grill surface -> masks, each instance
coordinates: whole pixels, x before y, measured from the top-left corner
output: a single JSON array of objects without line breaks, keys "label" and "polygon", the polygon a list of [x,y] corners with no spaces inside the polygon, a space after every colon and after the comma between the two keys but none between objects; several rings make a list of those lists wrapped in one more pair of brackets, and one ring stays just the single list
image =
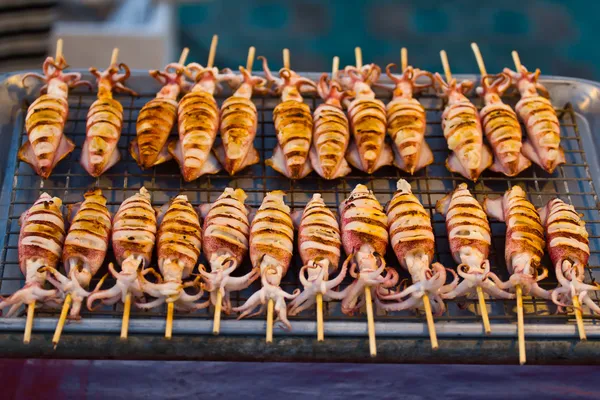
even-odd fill
[{"label": "grill surface", "polygon": [[[77,144],[77,149],[58,165],[49,179],[44,181],[26,164],[16,159],[16,148],[27,140],[23,118],[30,101],[21,101],[14,133],[20,140],[13,140],[5,176],[3,199],[8,206],[6,232],[0,240],[0,294],[9,295],[22,286],[24,279],[18,267],[18,253],[19,217],[43,191],[61,198],[66,206],[81,201],[84,191],[94,187],[100,187],[108,200],[109,209],[114,213],[123,200],[144,186],[151,192],[153,205],[160,206],[176,195],[185,194],[194,205],[215,201],[226,186],[244,189],[248,196],[247,205],[258,208],[266,192],[278,189],[287,192],[286,201],[293,210],[301,210],[314,193],[321,193],[328,206],[335,209],[358,183],[367,184],[383,205],[391,199],[398,179],[403,177],[411,183],[414,192],[431,214],[436,238],[436,260],[451,268],[457,267],[450,254],[444,218],[434,212],[435,203],[465,179],[448,171],[443,164],[449,152],[439,123],[445,102],[430,93],[418,97],[427,110],[427,141],[433,150],[435,162],[412,177],[392,167],[384,167],[371,176],[355,170],[347,177],[327,182],[313,173],[301,181],[291,181],[264,165],[264,160],[270,157],[276,141],[271,112],[279,100],[273,97],[258,97],[254,99],[259,112],[259,127],[255,144],[261,156],[261,162],[244,170],[234,177],[229,177],[225,171],[187,184],[182,180],[176,162],[172,161],[147,171],[141,170],[129,154],[128,144],[135,135],[135,124],[140,108],[155,95],[146,90],[142,97],[116,96],[124,107],[124,126],[119,145],[122,159],[116,166],[97,179],[89,176],[79,163],[81,147],[85,137],[85,124],[88,108],[96,98],[94,93],[70,93],[70,113],[64,133]],[[561,125],[561,136],[567,163],[559,167],[555,174],[549,175],[536,166],[511,179],[487,170],[476,184],[468,183],[472,193],[481,201],[485,196],[498,197],[514,184],[524,187],[534,205],[539,208],[557,195],[573,205],[583,215],[590,238],[591,255],[586,280],[593,281],[600,269],[600,217],[598,209],[598,198],[574,110],[570,104],[555,104]],[[573,315],[556,315],[554,305],[542,300],[524,298],[526,324],[575,324]],[[508,279],[504,258],[505,223],[490,221],[493,235],[490,259],[492,270],[503,280]],[[438,321],[479,323],[480,311],[474,300],[447,301],[448,311]],[[516,323],[515,301],[488,300],[492,323]],[[408,311],[376,316],[377,322],[423,322],[425,317]],[[81,315],[85,319],[111,318],[120,319],[122,306],[117,305],[90,312],[84,308]],[[300,286],[297,276],[301,264],[299,256],[295,254],[293,263],[281,286],[289,293]],[[325,306],[325,321],[361,321],[364,317],[349,317],[342,315],[336,301]],[[132,320],[165,318],[166,307],[145,312],[132,308]],[[550,276],[540,284],[546,289],[556,288],[556,280],[549,260],[546,255],[542,264],[550,269]],[[232,304],[238,305],[260,286],[256,281],[250,288],[232,296]],[[176,316],[191,319],[212,319],[213,308]],[[388,265],[398,267],[401,277],[410,278],[400,267],[390,248],[387,254]],[[291,318],[292,325],[299,320],[314,321],[314,309]],[[92,281],[92,288],[107,271],[106,265],[115,259],[110,250],[105,265]],[[36,316],[58,317],[59,310],[39,311]],[[322,101],[308,96],[306,100],[313,110]],[[585,317],[587,324],[596,321],[586,308]],[[235,275],[247,272],[249,267],[247,260]],[[504,100],[513,105],[519,98],[510,96]],[[113,286],[114,281],[109,277],[103,287]],[[220,105],[227,94],[216,96]],[[472,98],[477,106],[481,107],[480,99]],[[223,315],[225,320],[236,317]],[[347,277],[344,286],[351,282]],[[384,103],[390,98],[383,96]]]}]

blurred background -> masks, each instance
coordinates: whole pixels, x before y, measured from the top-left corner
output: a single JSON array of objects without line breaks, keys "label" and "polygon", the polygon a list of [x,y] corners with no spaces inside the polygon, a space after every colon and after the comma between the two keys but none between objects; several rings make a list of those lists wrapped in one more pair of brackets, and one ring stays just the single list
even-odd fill
[{"label": "blurred background", "polygon": [[510,50],[518,50],[524,64],[531,68],[540,67],[544,74],[570,76],[600,80],[600,53],[595,51],[595,40],[600,30],[597,17],[600,12],[600,1],[518,0],[488,1],[482,0],[379,1],[255,0],[246,1],[236,0],[161,1],[153,0],[0,0],[0,68],[5,71],[38,67],[47,53],[52,52],[57,36],[65,39],[65,54],[70,65],[77,67],[102,66],[108,63],[112,47],[119,46],[122,60],[135,69],[161,68],[167,62],[176,60],[183,46],[191,49],[189,60],[205,63],[211,36],[216,33],[220,36],[215,65],[222,67],[234,67],[244,62],[248,47],[254,44],[258,54],[269,58],[273,68],[281,67],[281,48],[290,48],[292,68],[304,71],[329,70],[332,56],[339,55],[343,65],[353,62],[354,46],[362,46],[365,61],[385,65],[390,62],[399,62],[400,47],[408,46],[410,63],[427,70],[440,70],[439,49],[446,49],[454,73],[476,72],[476,63],[469,46],[472,40],[479,44],[489,71],[494,72],[511,65]]}]

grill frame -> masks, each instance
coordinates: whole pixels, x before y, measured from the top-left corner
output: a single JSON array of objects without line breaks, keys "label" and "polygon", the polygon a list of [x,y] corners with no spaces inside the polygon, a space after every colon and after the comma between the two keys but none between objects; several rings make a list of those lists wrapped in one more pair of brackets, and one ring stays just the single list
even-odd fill
[{"label": "grill frame", "polygon": [[[392,197],[397,179],[403,177],[411,183],[414,192],[431,214],[436,238],[436,260],[451,268],[456,267],[449,252],[444,219],[434,211],[435,202],[465,179],[447,171],[443,164],[447,151],[440,124],[444,102],[430,93],[418,96],[427,110],[427,140],[434,153],[435,163],[412,178],[392,167],[387,167],[370,176],[354,171],[347,177],[329,183],[313,174],[301,181],[291,181],[264,165],[276,142],[271,111],[278,102],[276,97],[255,97],[259,114],[259,126],[255,144],[261,155],[261,163],[242,171],[239,177],[231,178],[224,172],[186,184],[181,178],[175,162],[142,172],[127,152],[127,143],[135,134],[135,120],[140,109],[158,90],[158,85],[141,71],[134,71],[128,84],[142,94],[140,98],[119,95],[115,97],[124,105],[124,129],[118,145],[123,159],[99,179],[90,178],[77,161],[85,134],[85,117],[88,107],[95,99],[95,93],[72,92],[69,98],[70,112],[65,132],[77,145],[77,149],[57,166],[51,177],[43,182],[27,164],[18,161],[13,165],[19,145],[26,139],[23,117],[28,105],[36,97],[37,87],[23,88],[18,74],[7,78],[0,88],[0,104],[8,122],[1,125],[0,144],[9,148],[8,156],[0,164],[2,191],[0,198],[0,293],[7,296],[25,282],[17,266],[18,215],[30,206],[42,190],[62,198],[66,205],[81,201],[84,190],[96,186],[101,187],[109,202],[109,209],[114,213],[122,201],[144,185],[152,194],[153,205],[160,206],[179,193],[187,194],[194,206],[215,200],[227,185],[244,188],[248,195],[247,205],[258,207],[265,192],[277,189],[287,191],[286,203],[295,211],[301,210],[313,193],[321,193],[328,206],[337,207],[357,183],[363,183],[373,190],[383,205]],[[600,87],[597,83],[567,78],[543,77],[542,82],[548,87],[561,122],[561,133],[568,163],[550,177],[536,166],[515,178],[508,178],[486,170],[477,184],[468,183],[472,193],[481,201],[485,195],[498,196],[513,184],[523,183],[534,205],[540,207],[551,199],[553,190],[583,213],[590,236],[591,256],[585,275],[589,282],[600,276],[600,216],[598,196],[600,173],[591,129],[598,125],[600,110],[597,94]],[[524,301],[527,338],[577,340],[574,315],[553,315],[547,302],[526,297]],[[479,338],[484,336],[476,299],[464,301],[465,310],[460,309],[456,300],[447,302],[449,311],[435,321],[439,338],[456,339],[464,337]],[[419,339],[428,337],[424,316],[405,311],[376,317],[377,337]],[[112,335],[120,331],[122,304],[93,313],[83,312],[81,321],[66,324],[64,334],[91,334]],[[345,317],[339,311],[339,305],[335,302],[325,307],[325,335],[334,347],[335,337],[367,337],[366,316]],[[515,301],[489,300],[493,338],[512,340],[516,337]],[[212,330],[212,307],[190,315],[176,313],[173,330],[174,335],[210,334]],[[164,333],[166,306],[150,312],[132,309],[130,334],[160,335]],[[224,336],[264,335],[264,316],[238,322],[233,316],[224,316],[221,331]],[[490,258],[492,268],[503,280],[508,278],[503,258],[505,224],[493,221],[491,225],[493,237]],[[293,332],[276,329],[275,336],[316,336],[315,312],[311,309],[292,319]],[[36,312],[33,334],[53,331],[60,310]],[[297,274],[301,262],[296,253],[282,286],[288,292],[299,286]],[[24,317],[0,320],[0,332],[16,332],[24,329]],[[597,317],[586,312],[584,316],[588,338],[600,337]],[[387,261],[397,267],[402,277],[409,277],[400,267],[392,250],[388,248]],[[555,286],[553,271],[541,286],[547,289]],[[248,297],[251,292],[247,290],[232,299],[234,304]],[[308,96],[307,101],[313,111],[320,101]],[[519,98],[513,94],[504,99],[513,106]],[[106,270],[106,264],[93,280],[93,286]],[[217,96],[219,106],[230,92]],[[477,79],[473,76],[457,75],[458,79]],[[386,103],[390,97],[388,93],[379,93]],[[481,100],[471,95],[476,105],[481,107]],[[247,272],[248,261],[237,273]],[[319,74],[309,72],[308,77],[318,79]],[[547,254],[542,262],[549,267]],[[260,286],[256,282],[251,288],[255,290]]]}]

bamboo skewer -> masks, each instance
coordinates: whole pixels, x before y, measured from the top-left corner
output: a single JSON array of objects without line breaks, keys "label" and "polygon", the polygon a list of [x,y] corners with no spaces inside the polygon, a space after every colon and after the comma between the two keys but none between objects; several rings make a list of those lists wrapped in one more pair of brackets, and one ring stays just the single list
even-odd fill
[{"label": "bamboo skewer", "polygon": [[55,59],[55,60],[58,64],[60,58],[63,56],[63,39],[61,38],[60,37],[57,41]]},{"label": "bamboo skewer", "polygon": [[526,362],[526,350],[525,346],[524,325],[523,301],[522,296],[522,289],[521,285],[516,285],[517,309],[517,321],[518,335],[519,357],[519,361],[520,365],[524,365]]},{"label": "bamboo skewer", "polygon": [[128,331],[130,315],[131,305],[131,293],[127,293],[124,304],[124,308],[123,312],[121,332],[120,338],[123,339],[127,339],[128,337]]},{"label": "bamboo skewer", "polygon": [[471,45],[472,50],[474,54],[482,77],[486,75],[487,75],[486,69],[485,66],[480,50],[478,46],[475,42],[472,42]]},{"label": "bamboo skewer", "polygon": [[266,343],[272,343],[273,339],[273,322],[274,306],[274,302],[273,298],[268,300],[267,309],[267,316],[266,337]]},{"label": "bamboo skewer", "polygon": [[32,331],[34,314],[35,312],[35,308],[36,302],[34,301],[28,305],[27,312],[27,316],[25,328],[24,333],[23,343],[25,344],[29,344],[30,343]]},{"label": "bamboo skewer", "polygon": [[189,54],[189,48],[185,47],[182,51],[182,52],[179,59],[178,64],[182,64],[181,65],[185,64],[185,62]]},{"label": "bamboo skewer", "polygon": [[373,308],[371,294],[371,289],[369,285],[365,289],[365,297],[367,317],[368,327],[369,343],[370,353],[371,357],[376,357],[377,353],[374,321]]},{"label": "bamboo skewer", "polygon": [[484,327],[485,334],[489,335],[491,332],[491,327],[488,313],[487,306],[482,288],[478,285],[476,289],[477,292],[479,304],[482,320]]},{"label": "bamboo skewer", "polygon": [[173,302],[168,302],[167,305],[167,314],[166,319],[165,338],[167,339],[171,339],[172,337],[173,324],[174,304]]},{"label": "bamboo skewer", "polygon": [[517,51],[513,50],[511,53],[513,60],[514,63],[517,70],[517,73],[520,73],[521,67],[522,66],[519,55],[518,55]]},{"label": "bamboo skewer", "polygon": [[207,63],[207,68],[211,68],[213,67],[218,43],[218,35],[213,35],[209,52]]},{"label": "bamboo skewer", "polygon": [[423,302],[429,334],[431,343],[432,350],[437,350],[439,346],[438,347],[437,333],[436,333],[434,321],[430,303],[429,296],[425,293],[423,296]]},{"label": "bamboo skewer", "polygon": [[289,49],[285,48],[283,50],[283,67],[287,69],[291,68],[290,67],[290,54]]},{"label": "bamboo skewer", "polygon": [[408,65],[408,61],[407,48],[403,47],[401,50],[401,64],[402,72],[403,72],[407,69]]},{"label": "bamboo skewer", "polygon": [[585,341],[587,340],[587,336],[585,331],[585,327],[584,327],[582,314],[581,307],[578,296],[573,296],[573,302],[574,310],[576,318],[577,325],[579,336],[581,341]]},{"label": "bamboo skewer", "polygon": [[118,54],[119,54],[119,50],[118,48],[114,48],[112,52],[111,57],[110,65],[112,66],[117,64]]},{"label": "bamboo skewer", "polygon": [[332,79],[335,79],[335,75],[336,76],[339,69],[339,58],[340,57],[337,56],[333,57],[332,68]]},{"label": "bamboo skewer", "polygon": [[360,69],[363,66],[362,51],[360,47],[355,47],[355,51],[356,67]]},{"label": "bamboo skewer", "polygon": [[252,71],[254,61],[255,57],[255,47],[253,46],[252,45],[249,49],[247,57],[246,68],[247,71],[250,72]]},{"label": "bamboo skewer", "polygon": [[66,320],[71,304],[72,300],[71,294],[66,294],[61,312],[55,331],[52,341],[53,345],[55,350],[60,340],[60,339]]},{"label": "bamboo skewer", "polygon": [[317,340],[320,341],[324,341],[324,329],[323,306],[323,297],[322,293],[318,293],[316,294],[317,316]]},{"label": "bamboo skewer", "polygon": [[217,297],[215,307],[213,323],[213,334],[215,335],[219,335],[220,331],[221,314],[222,310],[222,294],[220,288],[217,293]]},{"label": "bamboo skewer", "polygon": [[452,79],[451,71],[449,65],[447,54],[444,49],[440,51],[440,56],[447,83],[448,82]]}]

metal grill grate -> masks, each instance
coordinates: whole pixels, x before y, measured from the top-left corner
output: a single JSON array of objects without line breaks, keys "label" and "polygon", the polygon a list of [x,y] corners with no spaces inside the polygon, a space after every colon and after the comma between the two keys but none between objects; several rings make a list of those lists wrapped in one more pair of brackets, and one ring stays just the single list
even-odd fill
[{"label": "metal grill grate", "polygon": [[[411,183],[414,192],[431,214],[436,238],[436,260],[448,267],[456,266],[450,254],[444,219],[434,211],[435,203],[464,179],[447,171],[444,165],[448,152],[440,123],[444,102],[431,94],[424,94],[419,98],[427,110],[427,140],[434,154],[434,163],[411,177],[392,167],[384,167],[371,176],[355,170],[347,177],[333,181],[325,181],[313,173],[301,181],[292,182],[264,164],[264,160],[270,157],[276,141],[271,112],[279,100],[271,97],[254,98],[259,114],[259,127],[255,145],[261,156],[261,162],[241,172],[238,176],[230,177],[224,172],[187,183],[182,180],[177,164],[172,161],[147,171],[141,170],[129,154],[126,146],[135,135],[135,124],[140,108],[155,95],[146,94],[138,98],[123,96],[116,97],[124,105],[124,126],[119,145],[123,160],[98,179],[88,176],[79,163],[81,147],[85,137],[85,124],[88,108],[95,99],[95,94],[72,94],[69,99],[70,112],[64,133],[77,144],[77,149],[58,165],[49,180],[42,181],[27,164],[14,159],[14,174],[7,170],[7,179],[13,177],[7,226],[0,256],[0,294],[9,295],[22,286],[24,279],[19,269],[17,247],[19,231],[19,215],[30,206],[43,190],[61,198],[66,205],[81,201],[84,192],[91,187],[100,187],[108,200],[109,209],[114,213],[123,200],[144,186],[151,192],[153,205],[160,206],[177,194],[186,194],[194,206],[214,201],[227,186],[244,189],[248,195],[247,205],[258,208],[265,193],[277,189],[287,191],[286,202],[295,210],[301,210],[314,193],[321,193],[328,206],[335,208],[345,199],[356,184],[363,183],[373,190],[382,205],[391,199],[398,179],[403,177]],[[600,219],[597,193],[594,187],[572,107],[568,104],[557,110],[561,125],[562,144],[565,150],[567,163],[550,176],[535,166],[512,180],[487,170],[478,183],[468,185],[480,202],[486,196],[500,196],[512,185],[523,185],[535,207],[541,207],[557,195],[574,205],[586,221],[590,237],[591,253],[588,279],[592,282],[600,270]],[[525,298],[526,323],[574,323],[571,316],[554,314],[554,306],[544,301]],[[508,277],[504,261],[504,223],[491,222],[493,238],[490,259],[492,270],[505,281]],[[447,301],[448,311],[437,320],[472,322],[480,321],[478,305],[473,300]],[[514,301],[489,300],[491,321],[514,322],[516,318]],[[296,254],[282,285],[288,293],[301,286],[297,277],[301,258]],[[83,309],[82,318],[121,317],[121,304],[91,312]],[[378,321],[422,321],[423,317],[409,311],[377,316]],[[166,307],[149,311],[132,310],[132,318],[165,318]],[[332,302],[325,307],[326,320],[346,320],[350,318],[340,313],[338,303]],[[27,140],[23,119],[29,104],[22,104],[15,135],[20,135],[19,144]],[[260,286],[256,282],[252,287],[233,296],[232,304],[239,304]],[[186,315],[186,318],[212,318],[212,308]],[[557,285],[551,268],[550,277],[540,284],[548,290]],[[314,321],[314,310],[308,310],[291,321],[301,319]],[[387,255],[388,265],[399,266],[390,248]],[[306,100],[313,110],[321,101],[309,96]],[[92,288],[107,271],[105,265],[92,282]],[[58,310],[46,310],[45,316],[58,316]],[[236,274],[246,273],[249,266],[243,265]],[[550,262],[546,255],[542,263],[549,268]],[[401,278],[409,275],[398,266]],[[115,260],[110,251],[106,263]],[[474,98],[475,105],[481,106],[480,99]],[[113,285],[110,277],[104,287]],[[517,98],[506,99],[514,105]],[[221,103],[226,96],[219,96],[217,100]],[[595,318],[587,312],[586,320]]]}]

